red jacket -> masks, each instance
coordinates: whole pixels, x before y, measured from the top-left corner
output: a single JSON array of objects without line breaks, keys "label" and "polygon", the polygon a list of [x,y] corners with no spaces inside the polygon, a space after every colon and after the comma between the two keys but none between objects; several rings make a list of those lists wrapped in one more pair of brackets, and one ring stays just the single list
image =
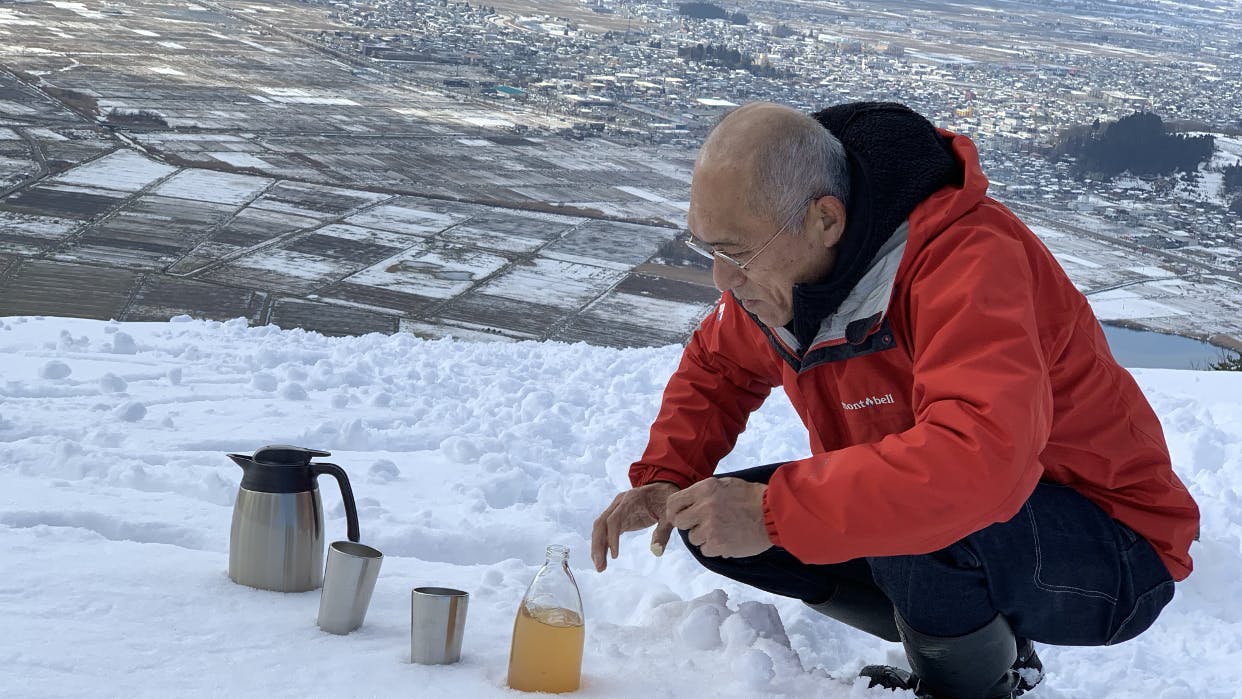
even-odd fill
[{"label": "red jacket", "polygon": [[[1177,581],[1191,573],[1190,545],[1198,530],[1198,506],[1172,469],[1160,422],[1131,375],[1116,363],[1091,308],[1038,238],[1007,209],[988,197],[973,142],[944,132],[965,172],[962,184],[943,187],[916,207],[856,290],[806,352],[799,349],[788,331],[766,328],[727,293],[695,333],[668,385],[644,455],[629,471],[634,486],[665,480],[683,487],[710,476],[773,386],[782,386],[809,432],[811,455],[776,470],[764,498],[764,518],[771,540],[806,563],[835,563],[861,557],[928,553],[1016,514],[1041,479],[1069,485],[1151,542]],[[843,322],[866,322],[868,351],[850,352],[844,337]]]}]

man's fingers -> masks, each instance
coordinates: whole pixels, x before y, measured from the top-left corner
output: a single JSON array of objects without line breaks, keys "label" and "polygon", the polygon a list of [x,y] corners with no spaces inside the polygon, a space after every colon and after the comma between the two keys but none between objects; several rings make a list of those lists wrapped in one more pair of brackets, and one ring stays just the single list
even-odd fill
[{"label": "man's fingers", "polygon": [[699,507],[697,503],[693,502],[687,506],[680,509],[674,513],[668,513],[663,521],[667,522],[673,527],[683,530],[691,530],[701,522],[703,515],[703,508]]},{"label": "man's fingers", "polygon": [[603,517],[595,521],[592,531],[591,544],[591,558],[597,571],[603,571],[606,566],[606,558],[604,554],[606,542]]},{"label": "man's fingers", "polygon": [[[709,478],[672,494],[667,498],[665,508],[665,518],[675,520],[679,514],[710,497],[718,486],[718,479]],[[676,523],[677,528],[683,529],[689,528]]]},{"label": "man's fingers", "polygon": [[694,502],[694,492],[690,487],[672,494],[666,499],[665,506],[665,519],[671,518]]},{"label": "man's fingers", "polygon": [[607,564],[606,550],[608,545],[608,534],[609,520],[616,509],[619,497],[593,522],[591,542],[591,558],[597,570],[601,572],[606,568]]},{"label": "man's fingers", "polygon": [[702,550],[704,546],[708,545],[708,536],[704,526],[697,526],[687,530],[687,540],[692,544],[698,547]]},{"label": "man's fingers", "polygon": [[653,554],[658,557],[662,555],[670,538],[673,528],[673,524],[668,519],[663,519],[658,522],[653,532],[650,548]]},{"label": "man's fingers", "polygon": [[597,571],[603,571],[607,566],[607,558],[618,558],[621,534],[657,525],[652,541],[652,550],[655,551],[657,543],[661,553],[669,538],[673,526],[664,515],[664,506],[670,490],[677,487],[671,484],[660,484],[639,487],[619,494],[610,505],[593,523],[591,541],[591,557]]},{"label": "man's fingers", "polygon": [[608,517],[607,538],[608,548],[611,558],[615,559],[619,554],[619,538],[625,527],[624,517],[620,507]]}]

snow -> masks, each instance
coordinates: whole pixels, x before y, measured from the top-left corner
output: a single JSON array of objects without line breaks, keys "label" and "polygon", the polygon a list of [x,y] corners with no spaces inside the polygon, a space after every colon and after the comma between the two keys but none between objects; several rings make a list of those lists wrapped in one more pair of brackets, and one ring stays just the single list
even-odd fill
[{"label": "snow", "polygon": [[503,235],[499,235],[492,229],[485,227],[476,227],[465,225],[457,225],[443,231],[437,236],[439,240],[507,252],[533,252],[542,246],[546,245],[548,241],[540,238],[526,237],[508,232]]},{"label": "snow", "polygon": [[[9,116],[24,116],[36,114],[37,110],[26,105],[11,101],[5,100],[0,100],[0,113]],[[20,138],[13,134],[12,138]],[[7,139],[8,137],[0,137]]]},{"label": "snow", "polygon": [[605,261],[591,259],[592,264],[540,256],[480,286],[479,293],[503,298],[530,299],[540,304],[569,310],[588,303],[619,282],[626,275],[624,271],[604,267]]},{"label": "snow", "polygon": [[106,16],[95,10],[87,8],[84,3],[74,2],[59,2],[54,0],[48,3],[56,8],[68,10],[84,18],[91,19],[106,19]]},{"label": "snow", "polygon": [[[862,664],[899,659],[899,647],[848,629],[802,606],[716,577],[694,564],[676,538],[661,559],[648,553],[647,531],[623,537],[622,554],[602,575],[590,568],[587,552],[591,521],[626,484],[627,465],[641,452],[665,382],[680,358],[678,347],[625,350],[552,343],[484,343],[375,335],[345,338],[180,317],[168,323],[127,323],[51,318],[0,318],[0,547],[4,560],[0,586],[0,695],[18,697],[519,696],[504,685],[515,608],[550,543],[569,545],[588,620],[581,697],[894,697],[852,679]],[[1042,699],[1235,697],[1242,678],[1242,608],[1238,604],[1242,565],[1242,373],[1133,370],[1163,422],[1176,468],[1203,508],[1203,536],[1192,548],[1197,568],[1152,630],[1132,641],[1110,648],[1038,647],[1049,674],[1035,695]],[[241,473],[225,456],[277,442],[324,449],[351,475],[364,543],[384,551],[385,559],[363,628],[345,637],[317,629],[318,592],[279,594],[236,585],[226,576],[231,512]],[[409,590],[424,585],[455,587],[471,592],[462,661],[448,667],[408,663]],[[779,392],[755,415],[722,472],[803,455],[807,435]],[[327,540],[344,538],[345,517],[336,485],[322,479]]]},{"label": "snow", "polygon": [[1134,292],[1127,289],[1114,289],[1092,295],[1090,302],[1093,311],[1101,321],[1138,320],[1146,318],[1165,318],[1186,315],[1188,311],[1145,298]]},{"label": "snow", "polygon": [[[342,106],[360,106],[357,102],[350,99],[328,94],[321,94],[316,91],[301,88],[279,87],[259,87],[258,89],[266,95],[267,99],[282,103],[293,104]],[[237,41],[268,52],[280,52],[274,49],[241,39],[236,39]]]},{"label": "snow", "polygon": [[30,128],[25,129],[27,134],[35,136],[40,140],[61,141],[67,141],[68,137],[50,128],[42,127]]},{"label": "snow", "polygon": [[464,292],[477,282],[499,270],[509,262],[506,258],[460,246],[442,245],[432,250],[419,246],[401,252],[347,278],[347,282],[367,285],[439,299],[450,299]]},{"label": "snow", "polygon": [[66,235],[81,224],[80,221],[43,216],[35,216],[6,211],[0,211],[0,234],[19,235],[40,238],[58,238]]},{"label": "snow", "polygon": [[1211,134],[1214,139],[1214,151],[1208,167],[1218,169],[1229,166],[1242,164],[1242,138],[1228,136],[1220,134]]},{"label": "snow", "polygon": [[237,205],[247,203],[274,182],[270,179],[241,174],[228,173],[199,169],[185,169],[164,182],[154,192],[165,196]]},{"label": "snow", "polygon": [[1100,264],[1087,260],[1083,258],[1064,253],[1054,253],[1057,260],[1064,266],[1074,265],[1086,268],[1101,268]]},{"label": "snow", "polygon": [[42,26],[39,21],[31,19],[24,19],[21,14],[17,10],[9,8],[0,8],[0,25],[27,26]]},{"label": "snow", "polygon": [[1127,267],[1128,270],[1144,276],[1150,277],[1154,279],[1159,279],[1173,276],[1173,273],[1163,268],[1150,265],[1143,265],[1139,266],[1133,266]]},{"label": "snow", "polygon": [[246,256],[232,263],[238,267],[256,270],[262,270],[300,279],[317,280],[337,274],[343,269],[348,269],[348,260],[338,260],[280,248],[263,250]]},{"label": "snow", "polygon": [[513,127],[514,123],[504,118],[498,114],[476,114],[461,116],[461,121],[467,124],[482,128],[495,128],[500,129]]},{"label": "snow", "polygon": [[118,150],[67,171],[49,179],[53,181],[130,192],[136,192],[165,177],[176,172],[178,168],[161,163],[129,150]]},{"label": "snow", "polygon": [[217,160],[236,167],[246,167],[258,169],[270,169],[272,166],[261,158],[252,154],[243,152],[217,151],[208,151],[205,154]]},{"label": "snow", "polygon": [[414,235],[435,233],[462,220],[465,217],[391,204],[383,204],[351,216],[346,221],[360,226],[385,229]]},{"label": "snow", "polygon": [[626,193],[647,201],[661,203],[669,201],[666,197],[641,188],[630,186],[619,186],[615,186],[615,188]]},{"label": "snow", "polygon": [[407,247],[421,239],[415,236],[408,236],[394,232],[344,224],[331,224],[315,230],[316,235],[334,237],[349,240],[364,242],[396,248]]}]

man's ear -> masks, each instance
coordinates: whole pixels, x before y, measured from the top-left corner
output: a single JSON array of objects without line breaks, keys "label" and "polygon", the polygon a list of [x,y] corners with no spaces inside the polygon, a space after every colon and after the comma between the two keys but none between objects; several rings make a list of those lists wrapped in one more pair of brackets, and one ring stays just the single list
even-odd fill
[{"label": "man's ear", "polygon": [[811,205],[811,212],[815,219],[814,230],[820,238],[819,242],[826,248],[834,247],[839,243],[844,233],[846,225],[846,209],[841,200],[834,196],[826,195],[813,201]]}]

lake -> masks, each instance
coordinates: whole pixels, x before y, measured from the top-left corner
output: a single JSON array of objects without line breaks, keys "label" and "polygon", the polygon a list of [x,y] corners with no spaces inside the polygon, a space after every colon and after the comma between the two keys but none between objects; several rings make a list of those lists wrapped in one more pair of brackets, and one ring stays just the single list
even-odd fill
[{"label": "lake", "polygon": [[1207,370],[1210,363],[1220,361],[1224,356],[1233,356],[1222,348],[1194,339],[1178,336],[1104,325],[1104,330],[1113,354],[1122,365],[1128,368],[1163,368]]}]

